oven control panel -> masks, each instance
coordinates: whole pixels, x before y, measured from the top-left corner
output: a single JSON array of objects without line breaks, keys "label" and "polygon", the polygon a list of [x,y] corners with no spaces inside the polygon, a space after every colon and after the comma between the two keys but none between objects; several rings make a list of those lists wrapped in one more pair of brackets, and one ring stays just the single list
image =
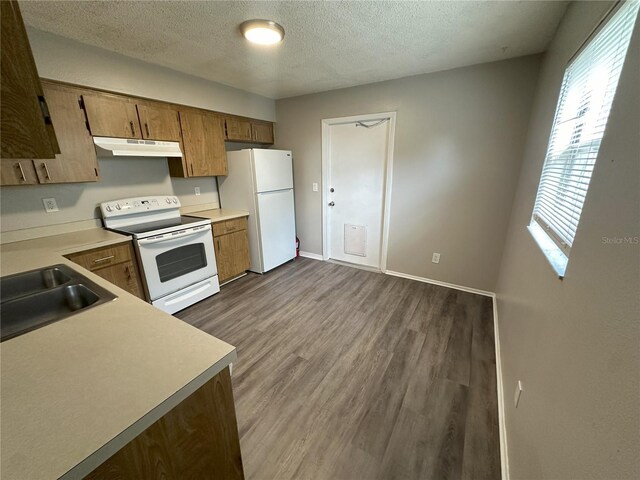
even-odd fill
[{"label": "oven control panel", "polygon": [[166,210],[178,210],[182,204],[176,196],[152,196],[150,197],[139,197],[116,200],[102,203],[100,207],[103,218],[107,218],[127,215]]}]

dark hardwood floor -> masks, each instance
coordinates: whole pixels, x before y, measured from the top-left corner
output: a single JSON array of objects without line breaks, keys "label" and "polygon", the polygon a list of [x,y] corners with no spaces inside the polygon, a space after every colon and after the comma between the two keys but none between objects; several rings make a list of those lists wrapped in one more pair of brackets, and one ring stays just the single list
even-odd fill
[{"label": "dark hardwood floor", "polygon": [[500,479],[500,463],[492,306],[490,298],[427,284],[320,261],[300,258],[262,276],[253,273],[223,287],[220,293],[177,314],[179,318],[237,347],[238,360],[233,369],[233,385],[245,472],[248,479],[472,479]]}]

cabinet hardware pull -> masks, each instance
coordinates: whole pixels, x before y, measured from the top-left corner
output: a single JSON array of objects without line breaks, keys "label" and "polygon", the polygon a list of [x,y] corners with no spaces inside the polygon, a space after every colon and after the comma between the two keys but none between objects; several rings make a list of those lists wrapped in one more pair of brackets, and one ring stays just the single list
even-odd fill
[{"label": "cabinet hardware pull", "polygon": [[19,161],[16,165],[20,172],[21,178],[22,181],[26,181],[26,177],[24,171],[20,162]]},{"label": "cabinet hardware pull", "polygon": [[50,180],[51,178],[46,162],[43,162],[42,165],[44,167],[46,178]]},{"label": "cabinet hardware pull", "polygon": [[149,124],[145,123],[145,126],[147,137],[151,137],[150,136],[148,125]]},{"label": "cabinet hardware pull", "polygon": [[107,261],[114,258],[115,256],[116,255],[112,255],[108,256],[100,258],[94,260],[94,263],[99,263]]},{"label": "cabinet hardware pull", "polygon": [[130,126],[132,135],[136,136],[135,135],[135,132],[134,125],[133,121],[130,121]]},{"label": "cabinet hardware pull", "polygon": [[192,177],[194,175],[193,164],[190,164],[191,173]]}]

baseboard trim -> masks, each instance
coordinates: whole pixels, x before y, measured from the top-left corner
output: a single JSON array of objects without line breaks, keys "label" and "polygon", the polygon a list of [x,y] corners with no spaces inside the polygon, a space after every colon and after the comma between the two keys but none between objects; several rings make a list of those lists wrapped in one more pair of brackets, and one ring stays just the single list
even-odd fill
[{"label": "baseboard trim", "polygon": [[323,259],[322,255],[317,254],[309,252],[300,251],[299,254],[302,257],[309,258],[322,261]]},{"label": "baseboard trim", "polygon": [[490,297],[494,298],[495,294],[492,292],[486,291],[469,287],[449,283],[422,277],[416,276],[399,272],[388,270],[386,270],[386,274],[398,277],[419,281],[424,283],[428,283],[458,290]]},{"label": "baseboard trim", "polygon": [[502,480],[509,480],[510,476],[509,469],[507,439],[505,417],[504,389],[501,364],[499,332],[498,318],[497,299],[493,294],[493,311],[494,333],[494,338],[496,362],[496,377],[497,391],[498,413],[500,448],[501,464],[501,474]]}]

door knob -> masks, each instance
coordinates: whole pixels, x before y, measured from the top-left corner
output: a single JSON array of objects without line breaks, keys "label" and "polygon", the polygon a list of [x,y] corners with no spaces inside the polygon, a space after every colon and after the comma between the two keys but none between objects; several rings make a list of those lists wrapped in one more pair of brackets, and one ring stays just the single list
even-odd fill
[{"label": "door knob", "polygon": [[335,191],[334,188],[330,188],[330,192],[333,193]]},{"label": "door knob", "polygon": [[335,204],[335,202],[331,201],[328,205],[331,207],[333,207]]}]

